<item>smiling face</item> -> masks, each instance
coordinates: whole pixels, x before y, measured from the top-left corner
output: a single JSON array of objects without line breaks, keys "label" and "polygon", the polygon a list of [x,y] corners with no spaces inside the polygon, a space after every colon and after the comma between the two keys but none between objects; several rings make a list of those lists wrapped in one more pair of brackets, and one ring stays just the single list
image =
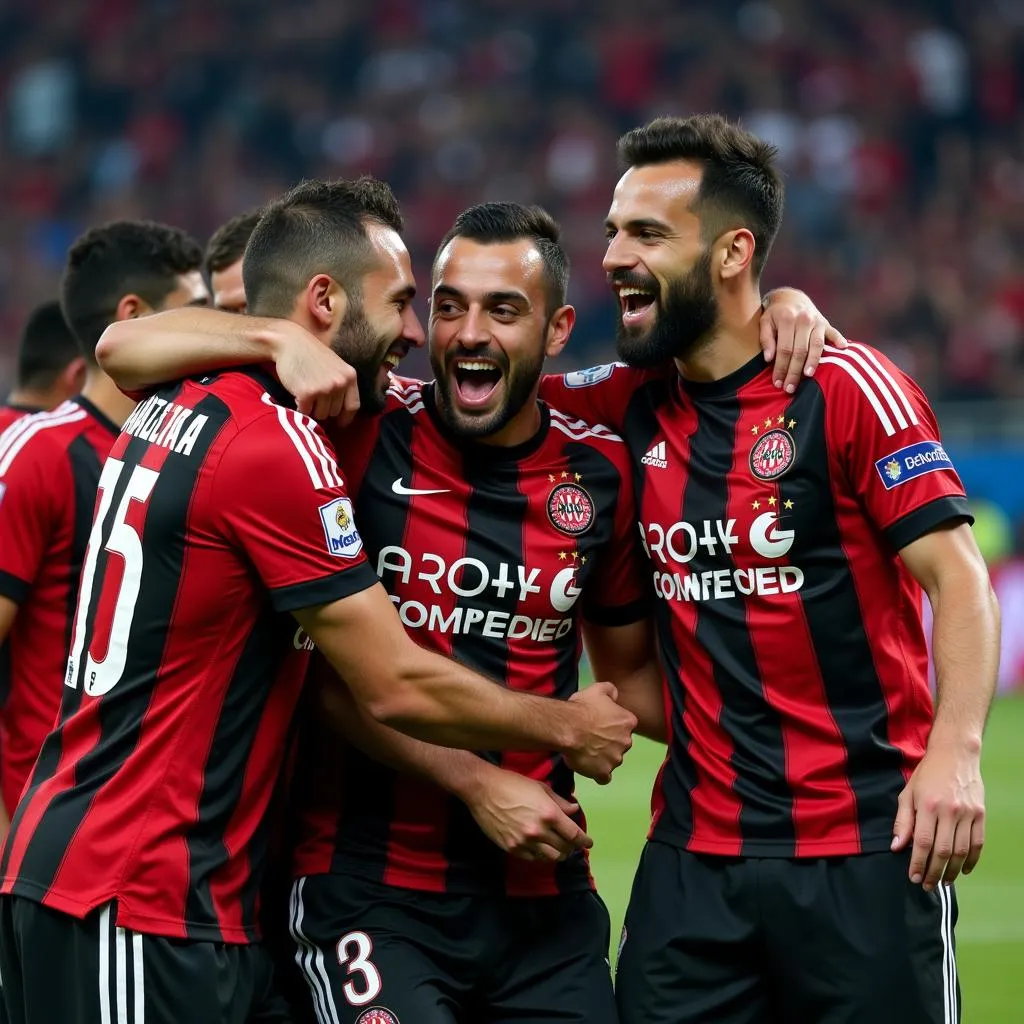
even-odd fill
[{"label": "smiling face", "polygon": [[718,302],[712,277],[711,250],[702,239],[700,218],[690,209],[700,187],[702,169],[695,163],[681,160],[630,168],[619,181],[606,222],[608,245],[603,264],[610,283],[620,302],[617,329],[618,355],[633,366],[653,367],[674,358],[685,360],[711,338],[718,319]]},{"label": "smiling face", "polygon": [[531,239],[485,244],[457,236],[446,245],[435,262],[429,331],[430,359],[437,383],[438,409],[450,428],[461,435],[487,438],[498,443],[517,443],[529,436],[529,424],[536,426],[536,393],[545,357],[561,350],[567,340],[574,315],[570,307],[563,307],[549,316],[544,261]]},{"label": "smiling face", "polygon": [[397,232],[376,222],[367,223],[366,232],[374,252],[375,264],[363,277],[360,296],[348,296],[348,306],[331,343],[332,349],[356,370],[362,410],[379,413],[384,407],[391,372],[412,347],[422,346],[424,339],[423,329],[411,304],[416,291],[409,253]]}]

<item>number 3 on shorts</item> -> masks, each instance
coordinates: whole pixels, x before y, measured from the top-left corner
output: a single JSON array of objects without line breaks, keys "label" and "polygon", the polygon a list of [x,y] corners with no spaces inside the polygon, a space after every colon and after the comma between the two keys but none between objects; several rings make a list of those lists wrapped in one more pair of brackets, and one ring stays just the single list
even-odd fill
[{"label": "number 3 on shorts", "polygon": [[[382,990],[382,981],[380,973],[370,959],[373,951],[372,939],[363,931],[352,931],[341,937],[335,947],[339,966],[346,969],[352,980],[347,981],[342,988],[343,994],[350,1005],[357,1007],[365,1005],[377,997]],[[357,980],[354,975],[361,976]]]}]

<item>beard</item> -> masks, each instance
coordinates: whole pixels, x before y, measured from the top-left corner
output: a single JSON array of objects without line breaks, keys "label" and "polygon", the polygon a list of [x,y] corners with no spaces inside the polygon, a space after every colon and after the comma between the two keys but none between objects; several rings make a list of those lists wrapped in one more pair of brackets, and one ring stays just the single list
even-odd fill
[{"label": "beard", "polygon": [[[468,438],[484,438],[499,432],[532,400],[541,375],[545,358],[543,345],[538,343],[536,355],[524,356],[513,366],[503,351],[498,347],[468,351],[459,348],[450,349],[440,356],[431,345],[430,361],[435,380],[438,413],[445,424],[455,435]],[[453,395],[452,366],[456,360],[488,359],[501,369],[503,394],[499,406],[478,415],[468,413],[458,405],[458,397]]]},{"label": "beard", "polygon": [[[646,369],[660,366],[672,359],[687,360],[710,340],[718,318],[718,304],[711,277],[711,253],[706,249],[693,266],[685,275],[670,282],[663,295],[658,289],[655,299],[657,307],[653,324],[649,328],[625,326],[620,315],[617,322],[616,341],[617,352],[621,360],[631,367]],[[653,280],[622,273],[611,277],[612,283],[626,283],[649,288]]]},{"label": "beard", "polygon": [[386,401],[387,381],[381,386],[378,379],[383,360],[396,339],[385,338],[376,332],[366,317],[361,303],[351,302],[330,346],[333,351],[353,368],[356,374],[361,410],[373,414],[383,411]]}]

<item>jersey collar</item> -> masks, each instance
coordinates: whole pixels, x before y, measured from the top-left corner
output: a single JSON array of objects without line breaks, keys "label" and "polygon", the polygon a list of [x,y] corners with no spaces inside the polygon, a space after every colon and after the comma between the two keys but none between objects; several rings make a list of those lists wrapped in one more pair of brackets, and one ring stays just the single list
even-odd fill
[{"label": "jersey collar", "polygon": [[82,395],[78,395],[69,400],[73,403],[78,405],[85,411],[101,426],[116,437],[121,433],[121,427],[115,423],[92,403]]},{"label": "jersey collar", "polygon": [[681,390],[695,400],[707,399],[732,395],[770,369],[769,364],[765,363],[763,355],[759,353],[745,364],[726,377],[713,381],[691,381],[677,374],[677,379]]}]

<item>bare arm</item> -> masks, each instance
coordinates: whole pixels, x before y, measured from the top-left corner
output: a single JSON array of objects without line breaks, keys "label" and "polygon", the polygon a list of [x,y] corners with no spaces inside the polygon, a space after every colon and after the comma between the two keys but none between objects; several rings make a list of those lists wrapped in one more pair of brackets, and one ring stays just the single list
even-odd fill
[{"label": "bare arm", "polygon": [[349,686],[356,699],[376,721],[429,742],[469,749],[528,749],[561,750],[571,768],[606,782],[630,745],[634,716],[614,702],[614,688],[602,683],[566,702],[512,691],[493,683],[461,665],[420,648],[408,638],[382,585],[375,585],[339,601],[295,612],[296,618]]},{"label": "bare arm", "polygon": [[248,316],[211,309],[188,307],[113,323],[104,331],[95,351],[102,369],[123,389],[130,392],[146,391],[169,381],[213,370],[258,363],[273,363],[284,387],[296,397],[299,411],[321,420],[337,418],[349,419],[358,408],[358,394],[354,371],[324,344],[298,324],[284,319]]},{"label": "bare arm", "polygon": [[360,707],[341,680],[321,689],[321,699],[330,720],[353,745],[378,762],[403,773],[415,775],[448,791],[467,805],[481,829],[503,850],[529,860],[562,860],[577,849],[589,848],[593,841],[570,817],[579,807],[561,799],[542,783],[503,769],[468,751],[438,746],[412,738],[376,721]]},{"label": "bare arm", "polygon": [[585,621],[583,630],[584,642],[596,678],[610,680],[617,689],[619,703],[633,713],[638,721],[636,733],[659,742],[667,742],[666,713],[662,673],[655,654],[654,626],[650,619],[645,619],[625,626],[601,626]]},{"label": "bare arm", "polygon": [[984,839],[984,793],[980,765],[983,730],[995,691],[998,667],[1000,615],[987,570],[969,525],[961,524],[932,531],[901,550],[901,558],[926,592],[933,611],[933,650],[937,683],[937,705],[926,752],[902,794],[895,829],[894,849],[902,849],[913,836],[910,876],[930,890],[942,880],[952,881],[960,871],[970,872],[979,860]]}]

